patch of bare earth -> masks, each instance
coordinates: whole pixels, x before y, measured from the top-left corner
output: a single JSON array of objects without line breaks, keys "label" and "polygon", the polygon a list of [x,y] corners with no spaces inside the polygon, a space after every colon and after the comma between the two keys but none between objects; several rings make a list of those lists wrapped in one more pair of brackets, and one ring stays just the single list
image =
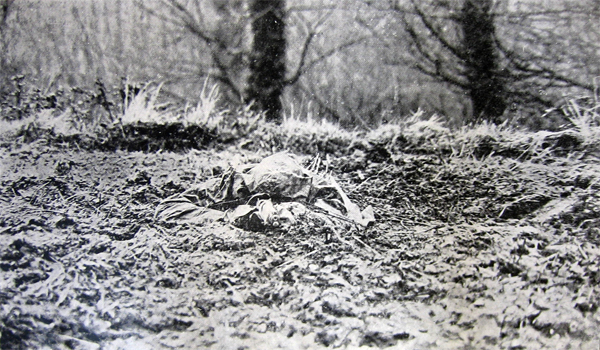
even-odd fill
[{"label": "patch of bare earth", "polygon": [[507,159],[490,157],[482,160],[448,159],[425,155],[406,155],[376,164],[360,154],[332,159],[329,165],[345,191],[362,207],[373,205],[378,222],[365,230],[350,224],[329,228],[317,220],[301,220],[290,228],[249,232],[219,221],[200,225],[162,223],[154,219],[155,206],[165,198],[224,171],[232,163],[257,162],[267,154],[230,150],[195,151],[187,153],[91,152],[47,146],[43,143],[1,148],[0,203],[0,312],[2,349],[274,349],[389,347],[416,349],[595,349],[599,347],[600,259],[598,223],[600,201],[584,178],[568,175],[574,170],[557,163],[552,171],[531,166],[526,169]]}]

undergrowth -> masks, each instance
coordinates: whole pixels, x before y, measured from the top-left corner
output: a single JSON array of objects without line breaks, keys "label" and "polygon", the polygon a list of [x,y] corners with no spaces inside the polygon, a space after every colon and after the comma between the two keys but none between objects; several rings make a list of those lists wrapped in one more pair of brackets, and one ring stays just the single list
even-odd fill
[{"label": "undergrowth", "polygon": [[[600,213],[598,145],[600,104],[594,99],[575,99],[562,109],[570,122],[558,131],[529,132],[512,126],[483,123],[454,129],[420,111],[400,121],[370,130],[347,130],[313,115],[287,114],[281,126],[268,123],[250,108],[228,109],[219,104],[219,90],[206,84],[195,106],[174,106],[161,98],[159,84],[109,91],[99,82],[93,91],[74,89],[57,94],[52,106],[39,90],[8,96],[2,109],[0,154],[3,158],[0,261],[4,289],[0,294],[2,343],[19,350],[43,344],[64,348],[93,347],[91,343],[108,344],[106,348],[202,348],[232,343],[240,347],[249,341],[306,342],[305,348],[354,345],[389,347],[399,343],[413,349],[443,344],[453,348],[571,348],[594,343],[598,320],[600,268]],[[155,207],[164,199],[221,176],[233,162],[250,163],[280,149],[311,157],[319,171],[333,174],[350,199],[362,208],[372,205],[376,221],[366,228],[332,227],[304,219],[288,230],[245,231],[215,221],[201,226],[156,221]],[[94,152],[99,149],[147,151],[143,152]]]},{"label": "undergrowth", "polygon": [[555,155],[573,158],[597,158],[600,138],[600,104],[597,98],[573,98],[561,110],[568,121],[560,130],[531,132],[506,123],[499,125],[486,122],[450,129],[438,115],[428,116],[420,110],[394,123],[381,125],[371,130],[348,130],[314,115],[299,115],[293,110],[285,116],[281,126],[265,122],[263,115],[253,112],[250,106],[232,109],[221,106],[219,89],[206,81],[195,106],[178,106],[160,97],[161,84],[148,84],[132,88],[127,80],[122,87],[106,88],[101,81],[97,81],[94,89],[75,88],[48,93],[37,89],[26,89],[23,76],[14,77],[14,93],[3,97],[0,112],[0,128],[4,141],[30,142],[41,139],[81,148],[118,149],[149,151],[183,151],[193,148],[201,149],[211,144],[233,144],[245,149],[286,150],[306,154],[350,155],[359,149],[381,161],[396,161],[401,153],[436,154],[442,157],[477,158],[499,155],[520,161],[532,161],[547,162]]},{"label": "undergrowth", "polygon": [[[254,112],[250,106],[230,110],[221,105],[218,87],[205,83],[196,106],[172,106],[160,96],[161,84],[150,84],[133,89],[127,85],[109,93],[101,82],[97,82],[95,91],[77,89],[45,96],[39,90],[19,92],[19,105],[8,107],[5,102],[0,126],[5,146],[40,141],[69,148],[112,151],[118,150],[151,152],[233,147],[237,149],[270,153],[285,150],[304,155],[319,156],[338,173],[363,169],[365,173],[358,183],[369,181],[382,182],[377,188],[387,188],[402,178],[406,185],[434,188],[441,181],[458,184],[455,188],[438,187],[436,191],[409,194],[450,203],[432,216],[450,222],[465,211],[475,216],[509,218],[529,213],[557,198],[566,197],[575,189],[588,191],[590,196],[600,187],[597,174],[600,151],[600,104],[597,97],[573,99],[561,110],[568,122],[558,131],[528,131],[506,123],[500,125],[484,122],[459,128],[449,128],[438,115],[428,116],[420,110],[401,120],[369,130],[348,130],[312,114],[300,115],[291,110],[279,125],[266,122],[263,114]],[[421,177],[422,169],[416,169],[413,180],[410,174],[368,174],[368,164],[375,163],[405,166],[413,156],[428,156],[418,167],[442,167],[435,177]],[[403,206],[395,200],[408,194],[376,192],[370,196],[380,199],[390,197],[395,206]],[[481,197],[484,188],[491,203],[473,203],[460,198]],[[570,218],[572,222],[589,226],[597,221],[587,218]],[[422,208],[406,207],[418,217],[431,209],[428,205]],[[512,177],[516,182],[502,183],[497,179]],[[354,200],[364,200],[364,193],[360,192]],[[52,106],[39,102],[53,100]]]}]

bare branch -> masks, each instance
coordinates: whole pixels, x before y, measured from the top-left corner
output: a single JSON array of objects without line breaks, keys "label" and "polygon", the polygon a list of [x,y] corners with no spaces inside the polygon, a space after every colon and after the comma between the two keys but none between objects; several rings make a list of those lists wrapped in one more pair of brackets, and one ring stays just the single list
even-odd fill
[{"label": "bare branch", "polygon": [[287,85],[291,85],[297,82],[301,76],[305,71],[304,69],[305,67],[307,55],[312,41],[319,31],[321,26],[325,23],[332,13],[331,11],[327,11],[327,12],[319,17],[311,27],[307,24],[308,22],[300,12],[295,15],[300,19],[301,23],[305,26],[307,33],[300,55],[300,59],[297,67],[294,74],[293,74],[283,82]]},{"label": "bare branch", "polygon": [[[502,11],[493,11],[489,13],[495,17],[508,19],[528,17],[543,16],[571,16],[573,15],[590,16],[590,10],[582,7],[578,8],[558,9],[534,11],[514,11],[510,12]],[[419,15],[419,11],[402,7],[397,3],[390,6],[390,8],[381,8],[380,11],[385,12],[389,11],[391,8],[395,13],[410,15]],[[456,14],[452,12],[442,14],[427,14],[427,17],[433,19],[456,20]]]},{"label": "bare branch", "polygon": [[300,58],[299,62],[294,74],[284,81],[286,85],[291,85],[297,82],[301,75],[302,75],[304,66],[306,61],[308,50],[312,41],[316,34],[317,33],[311,32],[307,35],[303,47],[301,51]]},{"label": "bare branch", "polygon": [[298,84],[301,90],[309,96],[315,101],[316,101],[320,108],[321,108],[327,113],[332,116],[334,120],[338,121],[342,120],[341,116],[340,116],[339,112],[330,107],[328,103],[324,101],[319,98],[317,93],[315,93],[303,84],[301,83],[299,84]]},{"label": "bare branch", "polygon": [[415,10],[420,19],[425,26],[433,35],[438,42],[445,48],[458,58],[463,60],[467,58],[461,50],[450,43],[439,30],[436,29],[434,25],[430,21],[425,13],[415,4],[414,0],[412,0]]},{"label": "bare branch", "polygon": [[[143,10],[153,16],[161,20],[179,27],[192,34],[206,44],[208,53],[211,58],[213,67],[216,73],[205,73],[220,82],[229,89],[241,100],[244,94],[232,78],[231,66],[227,63],[228,57],[237,62],[244,59],[247,54],[246,52],[233,48],[212,32],[204,27],[202,20],[202,13],[200,7],[195,9],[191,9],[178,0],[159,0],[160,5],[167,10],[168,14],[161,13],[154,9],[147,6],[140,0],[136,0],[136,5]],[[196,16],[192,11],[196,11],[200,17]]]},{"label": "bare branch", "polygon": [[592,91],[594,90],[593,84],[586,84],[571,78],[564,76],[549,68],[538,65],[536,66],[536,61],[529,59],[523,59],[515,52],[502,45],[500,42],[496,41],[496,44],[500,51],[509,61],[515,72],[512,73],[511,78],[521,80],[536,78],[546,79],[552,81],[557,81],[565,83],[569,85]]},{"label": "bare branch", "polygon": [[356,23],[370,32],[372,36],[376,38],[379,41],[387,48],[391,48],[391,46],[384,37],[380,34],[373,28],[364,20],[362,18],[356,17],[358,18],[355,18]]},{"label": "bare branch", "polygon": [[302,69],[301,74],[303,74],[313,68],[314,66],[328,58],[339,52],[366,41],[370,37],[363,36],[340,45],[329,50],[323,53],[312,60],[305,65],[304,69]]},{"label": "bare branch", "polygon": [[233,91],[237,95],[240,100],[242,100],[244,95],[242,91],[235,84],[228,73],[228,68],[220,59],[218,55],[215,51],[211,51],[211,55],[213,59],[215,65],[219,71],[219,74],[214,77],[223,83]]}]

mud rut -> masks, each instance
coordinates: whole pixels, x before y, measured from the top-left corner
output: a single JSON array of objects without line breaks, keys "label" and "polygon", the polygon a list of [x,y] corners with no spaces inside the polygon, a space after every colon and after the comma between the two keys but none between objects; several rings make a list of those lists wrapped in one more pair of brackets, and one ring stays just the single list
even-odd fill
[{"label": "mud rut", "polygon": [[378,223],[364,230],[354,226],[326,227],[315,221],[302,222],[287,230],[245,231],[221,222],[198,226],[160,223],[153,218],[157,202],[221,172],[233,161],[256,162],[268,154],[234,149],[174,153],[106,152],[81,151],[38,143],[2,148],[0,211],[0,315],[2,323],[1,349],[184,349],[351,348],[361,346],[419,349],[598,349],[599,327],[600,238],[597,229],[600,202],[581,176],[568,181],[572,169],[564,167],[518,169],[511,160],[489,158],[484,160],[446,159],[433,155],[403,155],[393,161],[373,162],[363,154],[329,158],[330,167],[351,198],[362,206],[374,205]]}]

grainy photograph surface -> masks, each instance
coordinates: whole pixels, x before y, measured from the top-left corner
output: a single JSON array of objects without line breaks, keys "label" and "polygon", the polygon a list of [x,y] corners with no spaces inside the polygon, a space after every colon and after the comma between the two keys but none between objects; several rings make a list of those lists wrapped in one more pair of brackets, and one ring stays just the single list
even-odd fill
[{"label": "grainy photograph surface", "polygon": [[175,349],[600,349],[600,15],[599,0],[55,0],[0,0],[0,349],[152,350]]}]

